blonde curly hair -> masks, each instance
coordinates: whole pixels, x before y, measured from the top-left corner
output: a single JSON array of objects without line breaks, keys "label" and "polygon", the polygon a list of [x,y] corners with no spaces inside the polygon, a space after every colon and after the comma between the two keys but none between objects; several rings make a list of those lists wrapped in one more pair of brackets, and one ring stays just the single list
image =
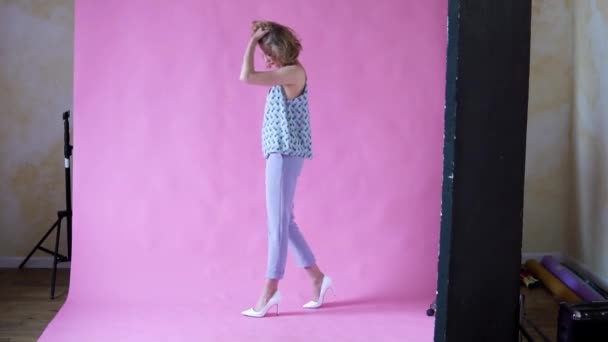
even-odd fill
[{"label": "blonde curly hair", "polygon": [[271,57],[274,61],[282,66],[293,65],[298,63],[298,58],[302,48],[299,38],[291,28],[271,21],[254,21],[252,24],[252,32],[256,32],[260,28],[268,31],[268,33],[259,40],[259,45],[262,50],[267,56]]}]

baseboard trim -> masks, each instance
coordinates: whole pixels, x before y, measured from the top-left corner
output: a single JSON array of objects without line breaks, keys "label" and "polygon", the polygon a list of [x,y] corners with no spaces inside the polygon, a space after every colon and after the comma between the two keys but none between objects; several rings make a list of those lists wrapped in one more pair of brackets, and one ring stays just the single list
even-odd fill
[{"label": "baseboard trim", "polygon": [[535,260],[539,262],[540,262],[542,258],[546,256],[550,256],[554,257],[558,261],[562,262],[564,259],[562,254],[558,252],[548,252],[546,253],[522,253],[522,264],[524,263],[528,260]]},{"label": "baseboard trim", "polygon": [[[53,269],[53,256],[43,257],[36,257],[32,256],[24,266],[24,268],[40,268]],[[7,268],[14,269],[18,268],[25,258],[26,257],[0,257],[0,268]],[[57,269],[65,269],[70,268],[70,262],[63,262],[57,264]]]}]

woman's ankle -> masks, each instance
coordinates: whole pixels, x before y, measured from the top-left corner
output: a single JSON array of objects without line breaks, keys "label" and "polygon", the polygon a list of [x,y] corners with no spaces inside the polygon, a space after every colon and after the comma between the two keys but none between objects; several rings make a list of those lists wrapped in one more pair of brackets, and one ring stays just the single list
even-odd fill
[{"label": "woman's ankle", "polygon": [[323,273],[318,266],[318,265],[315,264],[311,266],[306,268],[307,271],[312,280],[316,282],[317,281],[320,279],[323,279],[324,275]]},{"label": "woman's ankle", "polygon": [[279,283],[278,280],[270,279],[268,279],[265,285],[265,293],[270,296],[272,296],[277,290],[278,292],[278,287]]}]

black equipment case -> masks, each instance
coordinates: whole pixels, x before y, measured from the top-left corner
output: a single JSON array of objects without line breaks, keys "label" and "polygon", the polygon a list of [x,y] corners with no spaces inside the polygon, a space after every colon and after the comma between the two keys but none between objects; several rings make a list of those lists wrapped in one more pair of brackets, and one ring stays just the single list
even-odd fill
[{"label": "black equipment case", "polygon": [[604,342],[608,341],[608,301],[596,301],[592,302],[572,303],[561,302],[559,308],[557,330],[557,342]]}]

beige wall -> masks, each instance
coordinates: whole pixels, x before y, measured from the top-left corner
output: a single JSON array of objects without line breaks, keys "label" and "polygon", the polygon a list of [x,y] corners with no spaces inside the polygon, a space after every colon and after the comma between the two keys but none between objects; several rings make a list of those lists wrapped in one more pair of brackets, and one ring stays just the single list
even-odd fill
[{"label": "beige wall", "polygon": [[608,0],[533,0],[529,112],[526,170],[523,253],[558,253],[575,260],[608,284],[608,38]]},{"label": "beige wall", "polygon": [[574,31],[575,41],[574,70],[575,98],[573,132],[574,161],[573,165],[574,177],[573,191],[574,199],[572,209],[573,224],[567,235],[567,255],[585,265],[608,284],[608,1],[602,0],[575,1],[575,27]]},{"label": "beige wall", "polygon": [[61,113],[72,108],[73,21],[73,0],[0,0],[0,202],[0,257],[25,256],[48,229],[56,217],[56,210],[64,209],[63,128]]},{"label": "beige wall", "polygon": [[573,107],[573,10],[570,0],[533,0],[532,18],[530,80],[524,202],[524,222],[523,253],[560,253],[564,248],[564,239],[569,220],[571,169],[570,133]]}]

